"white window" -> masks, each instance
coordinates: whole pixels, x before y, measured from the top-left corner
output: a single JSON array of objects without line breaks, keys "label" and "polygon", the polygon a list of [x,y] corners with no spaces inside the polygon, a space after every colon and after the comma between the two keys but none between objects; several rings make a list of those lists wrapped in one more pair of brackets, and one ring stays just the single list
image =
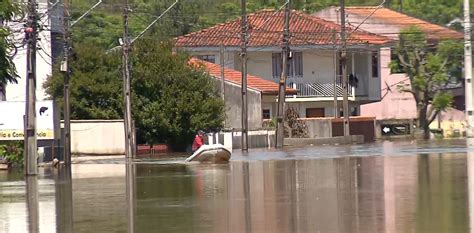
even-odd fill
[{"label": "white window", "polygon": [[[289,62],[288,77],[302,77],[303,75],[303,59],[302,52],[292,52],[292,57],[287,61]],[[274,78],[279,78],[281,74],[282,70],[282,57],[281,53],[273,53],[272,56],[272,74]]]}]

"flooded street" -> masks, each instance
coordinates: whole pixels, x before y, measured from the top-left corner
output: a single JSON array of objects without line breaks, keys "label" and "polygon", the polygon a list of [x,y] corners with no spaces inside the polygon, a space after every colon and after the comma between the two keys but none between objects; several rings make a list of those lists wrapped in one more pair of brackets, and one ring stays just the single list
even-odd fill
[{"label": "flooded street", "polygon": [[215,165],[185,164],[183,158],[162,160],[140,160],[132,164],[125,164],[121,158],[76,161],[71,170],[41,167],[39,176],[25,179],[22,173],[0,171],[0,232],[197,232],[263,232],[380,233],[399,233],[474,232],[471,226],[474,222],[474,149],[467,149],[465,140],[446,140],[435,142],[383,142],[363,145],[290,148],[282,151],[272,150],[251,150],[247,155],[235,150],[230,164]]}]

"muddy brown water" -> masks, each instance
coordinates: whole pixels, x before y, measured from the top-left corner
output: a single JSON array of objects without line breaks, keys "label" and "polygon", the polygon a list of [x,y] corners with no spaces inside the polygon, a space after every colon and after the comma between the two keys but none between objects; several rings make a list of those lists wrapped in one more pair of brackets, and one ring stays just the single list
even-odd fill
[{"label": "muddy brown water", "polygon": [[216,165],[184,164],[181,158],[162,160],[143,159],[127,165],[122,159],[87,160],[73,164],[72,170],[48,168],[41,168],[38,177],[25,178],[21,172],[10,172],[0,171],[0,232],[204,232],[269,232],[392,233],[474,232],[470,226],[474,220],[474,149],[466,149],[464,140],[445,141],[424,143],[414,142],[388,142],[362,145],[291,148],[283,150],[252,150],[247,154],[235,152],[229,164]]}]

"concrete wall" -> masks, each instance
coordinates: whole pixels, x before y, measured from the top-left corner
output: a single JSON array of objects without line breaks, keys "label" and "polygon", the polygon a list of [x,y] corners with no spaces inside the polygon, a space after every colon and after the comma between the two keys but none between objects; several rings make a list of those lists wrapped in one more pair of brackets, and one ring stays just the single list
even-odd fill
[{"label": "concrete wall", "polygon": [[73,120],[71,123],[71,149],[73,154],[99,154],[103,155],[120,154],[124,154],[125,143],[124,132],[124,127],[123,120]]},{"label": "concrete wall", "polygon": [[328,138],[332,137],[332,126],[331,119],[333,118],[300,118],[300,120],[304,121],[308,128],[308,134],[309,138]]},{"label": "concrete wall", "polygon": [[[413,137],[415,136],[414,131],[414,121],[411,119],[385,119],[383,120],[376,120],[375,129],[375,135],[376,139],[401,138],[408,138]],[[398,124],[408,124],[410,127],[410,134],[406,135],[397,135],[383,136],[382,133],[382,125],[396,125]]]},{"label": "concrete wall", "polygon": [[[455,109],[450,109],[445,112],[442,112],[440,116],[430,125],[430,129],[435,129],[442,128],[444,137],[460,137],[466,135],[467,126],[468,126],[465,120],[465,112]],[[440,120],[440,123],[437,121]]]},{"label": "concrete wall", "polygon": [[[36,55],[36,96],[37,100],[42,100],[46,99],[46,95],[42,86],[52,71],[52,68],[50,64],[52,64],[51,53],[51,35],[49,30],[44,30],[39,33],[39,39],[38,46],[42,49],[38,49]],[[25,101],[26,71],[26,46],[18,48],[18,51],[13,60],[17,70],[17,72],[20,77],[17,84],[7,84],[6,89],[6,101]],[[40,15],[42,15],[41,21],[47,29],[50,25],[50,21],[46,13],[48,6],[47,1],[41,0],[38,4],[38,11]],[[25,26],[21,23],[11,23],[6,25],[12,30],[20,32],[18,33],[14,33],[14,40],[20,44],[24,39],[24,34],[22,28]]]},{"label": "concrete wall", "polygon": [[[241,97],[241,86],[226,81],[225,88],[225,105],[226,115],[225,128],[232,128],[241,129],[242,122],[241,121],[241,108],[242,104]],[[260,92],[252,89],[248,89],[247,93],[248,103],[248,126],[250,130],[257,129],[261,128],[262,124],[262,96]],[[220,91],[220,84],[218,80],[218,87]]]}]

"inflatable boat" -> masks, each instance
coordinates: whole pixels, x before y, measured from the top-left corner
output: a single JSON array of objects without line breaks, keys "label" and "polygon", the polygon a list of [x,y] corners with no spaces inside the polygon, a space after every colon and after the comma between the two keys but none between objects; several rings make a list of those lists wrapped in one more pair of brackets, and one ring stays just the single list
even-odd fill
[{"label": "inflatable boat", "polygon": [[189,157],[184,161],[188,162],[197,161],[201,162],[214,163],[220,163],[227,162],[229,161],[231,156],[231,152],[222,145],[220,144],[216,144],[212,145],[204,145],[202,146]]}]

